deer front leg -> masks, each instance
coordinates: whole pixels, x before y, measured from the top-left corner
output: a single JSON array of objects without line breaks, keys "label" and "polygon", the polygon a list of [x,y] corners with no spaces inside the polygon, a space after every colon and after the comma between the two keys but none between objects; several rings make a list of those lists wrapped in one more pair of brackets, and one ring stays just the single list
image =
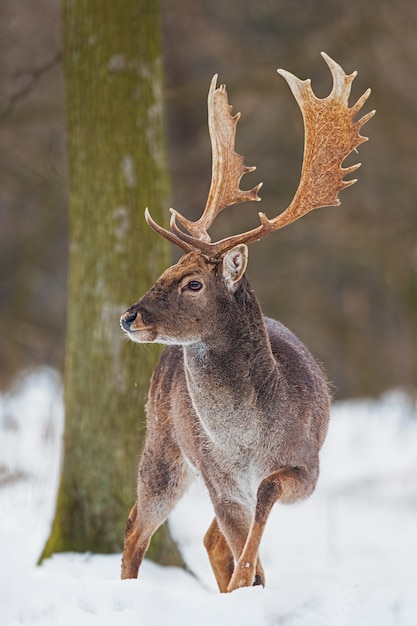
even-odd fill
[{"label": "deer front leg", "polygon": [[165,439],[165,447],[157,440],[155,445],[146,443],[140,464],[137,494],[138,498],[129,515],[126,525],[124,548],[122,559],[121,578],[137,578],[139,568],[143,560],[153,534],[166,519],[176,503],[184,493],[190,481],[190,477],[179,451],[172,443],[170,447]]},{"label": "deer front leg", "polygon": [[251,586],[255,583],[257,573],[258,551],[267,520],[274,504],[280,498],[286,502],[292,502],[310,494],[314,487],[311,483],[311,476],[305,470],[298,468],[281,469],[272,473],[262,480],[258,489],[255,512],[245,545],[235,567],[234,572],[227,589],[230,592],[240,587]]},{"label": "deer front leg", "polygon": [[124,546],[122,561],[121,579],[136,578],[141,564],[149,544],[151,535],[150,537],[141,539],[141,535],[137,518],[137,501],[132,508],[126,523]]}]

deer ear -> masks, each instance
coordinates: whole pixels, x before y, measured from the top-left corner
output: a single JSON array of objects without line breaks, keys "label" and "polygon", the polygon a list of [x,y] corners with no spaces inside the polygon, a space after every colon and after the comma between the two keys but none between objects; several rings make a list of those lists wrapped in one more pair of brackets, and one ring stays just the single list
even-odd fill
[{"label": "deer ear", "polygon": [[235,290],[239,281],[242,277],[247,267],[248,253],[248,247],[244,244],[239,244],[224,254],[222,264],[222,275],[229,290],[233,293]]}]

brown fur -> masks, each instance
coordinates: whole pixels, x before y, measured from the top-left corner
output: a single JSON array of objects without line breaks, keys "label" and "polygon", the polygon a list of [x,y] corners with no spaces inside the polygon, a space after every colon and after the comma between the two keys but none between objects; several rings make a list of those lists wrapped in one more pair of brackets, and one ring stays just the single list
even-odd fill
[{"label": "brown fur", "polygon": [[[128,309],[121,319],[122,326],[132,340],[172,344],[164,352],[152,378],[147,406],[147,437],[139,467],[137,502],[129,516],[122,565],[122,578],[136,577],[152,534],[166,518],[197,472],[204,478],[216,516],[204,540],[219,588],[223,592],[254,584],[264,584],[264,574],[258,558],[259,543],[271,509],[277,499],[289,503],[309,496],[315,488],[319,471],[319,451],[326,434],[329,412],[329,390],[321,370],[303,344],[279,322],[264,318],[245,275],[247,252],[245,245],[227,251],[217,263],[206,259],[198,252],[188,253],[175,265],[167,270],[140,301]],[[195,291],[197,280],[203,287]]]}]

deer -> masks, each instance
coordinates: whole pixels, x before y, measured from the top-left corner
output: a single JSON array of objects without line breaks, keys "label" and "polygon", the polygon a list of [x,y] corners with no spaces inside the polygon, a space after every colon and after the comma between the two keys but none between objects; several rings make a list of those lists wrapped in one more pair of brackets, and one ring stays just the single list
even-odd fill
[{"label": "deer", "polygon": [[214,510],[214,518],[203,540],[219,590],[223,593],[254,585],[265,585],[265,576],[259,556],[260,543],[270,512],[277,501],[290,504],[311,496],[319,476],[319,453],[327,433],[331,395],[325,373],[301,341],[281,323],[264,316],[247,278],[248,245],[294,222],[315,208],[340,205],[338,193],[357,181],[344,179],[361,165],[341,166],[348,155],[369,138],[360,135],[361,127],[375,114],[375,110],[354,121],[371,92],[368,88],[351,108],[348,101],[356,71],[349,75],[328,55],[321,53],[334,79],[331,94],[322,99],[315,96],[309,80],[302,80],[284,69],[277,70],[288,84],[302,112],[304,123],[304,153],[299,185],[289,207],[272,219],[259,212],[260,225],[248,231],[213,242],[207,232],[220,211],[235,204],[258,200],[262,182],[247,192],[239,189],[242,176],[256,169],[245,165],[244,158],[235,151],[236,126],[241,114],[232,115],[225,84],[217,87],[218,75],[213,76],[208,95],[208,121],[212,152],[212,176],[206,205],[200,218],[192,222],[172,208],[169,231],[155,222],[146,208],[145,220],[157,234],[179,247],[184,253],[177,263],[165,270],[149,291],[121,315],[120,324],[127,337],[137,343],[157,343],[167,345],[152,375],[146,407],[147,432],[138,470],[137,498],[126,523],[121,578],[136,578],[154,531],[164,522],[196,476],[203,478]]}]

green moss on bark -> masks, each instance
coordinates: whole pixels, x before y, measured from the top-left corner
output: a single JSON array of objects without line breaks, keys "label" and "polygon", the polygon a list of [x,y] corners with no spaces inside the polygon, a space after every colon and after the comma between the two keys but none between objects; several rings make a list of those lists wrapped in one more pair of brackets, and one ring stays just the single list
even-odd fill
[{"label": "green moss on bark", "polygon": [[[162,75],[159,33],[159,3],[154,0],[125,0],[117,5],[96,0],[63,0],[64,59],[68,129],[68,152],[70,183],[70,263],[65,385],[66,420],[63,469],[52,530],[41,558],[58,551],[114,552],[122,549],[125,521],[135,498],[135,477],[144,428],[144,407],[150,375],[159,355],[159,349],[144,349],[124,341],[119,326],[119,315],[146,291],[168,263],[168,244],[149,230],[143,217],[144,207],[149,206],[157,219],[162,221],[168,202],[162,107]],[[159,554],[174,548],[168,534]]]}]

